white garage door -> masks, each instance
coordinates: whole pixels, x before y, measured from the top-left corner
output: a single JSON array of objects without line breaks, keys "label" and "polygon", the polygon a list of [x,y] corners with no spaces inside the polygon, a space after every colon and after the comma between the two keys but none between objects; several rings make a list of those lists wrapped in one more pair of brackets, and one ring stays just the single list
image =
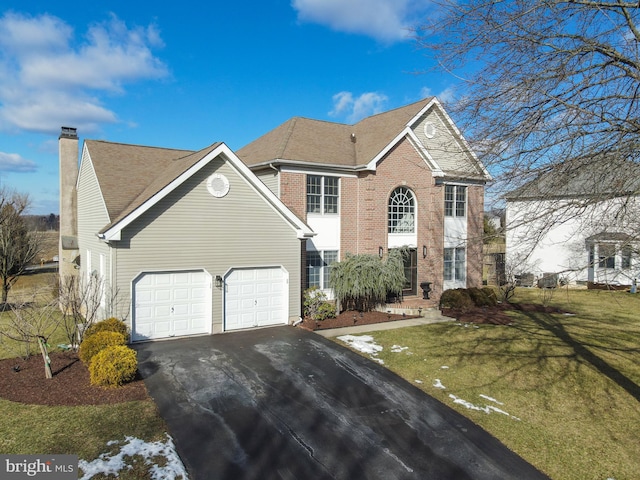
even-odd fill
[{"label": "white garage door", "polygon": [[225,330],[231,330],[263,326],[287,324],[288,320],[288,300],[289,294],[288,275],[282,268],[259,268],[257,269],[233,269],[227,276],[225,280]]},{"label": "white garage door", "polygon": [[211,276],[203,271],[182,271],[176,272],[144,273],[135,280],[133,286],[134,311],[133,318],[132,340],[137,341],[198,334],[211,333],[212,320],[211,313],[212,294],[211,289]]}]

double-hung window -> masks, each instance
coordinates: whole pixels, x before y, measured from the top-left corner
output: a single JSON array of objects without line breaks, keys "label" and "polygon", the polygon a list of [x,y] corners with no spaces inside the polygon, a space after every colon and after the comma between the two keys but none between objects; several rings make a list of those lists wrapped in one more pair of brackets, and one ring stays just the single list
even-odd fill
[{"label": "double-hung window", "polygon": [[338,214],[339,192],[339,178],[335,177],[314,175],[307,175],[307,213],[318,214]]},{"label": "double-hung window", "polygon": [[598,244],[598,253],[599,267],[604,268],[615,269],[616,267],[615,254],[616,256],[616,246],[613,244]]},{"label": "double-hung window", "polygon": [[445,185],[445,216],[452,217],[464,217],[466,214],[467,187],[459,185]]},{"label": "double-hung window", "polygon": [[338,251],[332,250],[328,250],[324,251],[307,251],[307,288],[313,287],[317,287],[321,289],[329,289],[329,277],[331,269],[331,265],[338,260]]},{"label": "double-hung window", "polygon": [[456,248],[444,248],[444,281],[465,281],[466,276],[465,273],[466,269],[465,254],[465,248],[461,247]]}]

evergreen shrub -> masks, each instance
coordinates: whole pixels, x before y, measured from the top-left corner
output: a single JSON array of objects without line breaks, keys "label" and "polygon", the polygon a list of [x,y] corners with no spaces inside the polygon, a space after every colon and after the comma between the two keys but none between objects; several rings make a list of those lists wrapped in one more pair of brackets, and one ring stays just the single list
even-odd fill
[{"label": "evergreen shrub", "polygon": [[109,331],[101,331],[85,337],[80,345],[79,352],[79,359],[86,365],[90,365],[94,356],[102,350],[111,346],[122,346],[126,344],[126,339],[121,333]]},{"label": "evergreen shrub", "polygon": [[137,355],[134,350],[124,345],[113,345],[105,348],[95,355],[89,366],[90,380],[91,384],[106,387],[116,387],[121,386],[134,379],[137,371]]},{"label": "evergreen shrub", "polygon": [[319,288],[314,286],[308,289],[304,293],[304,316],[315,321],[321,321],[330,318],[336,318],[336,309],[335,302],[328,301],[325,293]]},{"label": "evergreen shrub", "polygon": [[124,322],[114,317],[112,317],[91,325],[87,328],[84,334],[85,338],[99,332],[108,331],[120,333],[128,340],[128,328]]},{"label": "evergreen shrub", "polygon": [[466,310],[474,307],[475,306],[474,302],[467,289],[459,288],[455,289],[445,290],[442,294],[440,300],[440,308],[446,308]]}]

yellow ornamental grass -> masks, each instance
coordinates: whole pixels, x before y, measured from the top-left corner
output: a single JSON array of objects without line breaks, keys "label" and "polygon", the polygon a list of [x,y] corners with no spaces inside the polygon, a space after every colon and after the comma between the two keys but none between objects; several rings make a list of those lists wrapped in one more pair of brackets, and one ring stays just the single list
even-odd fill
[{"label": "yellow ornamental grass", "polygon": [[132,349],[123,345],[116,345],[105,348],[95,355],[89,366],[90,380],[91,384],[106,387],[118,387],[134,379],[137,371],[137,353]]},{"label": "yellow ornamental grass", "polygon": [[120,333],[111,331],[101,331],[87,337],[81,343],[79,350],[79,359],[86,365],[90,365],[94,356],[102,350],[110,346],[120,345],[121,346],[126,344],[126,340],[124,335]]}]

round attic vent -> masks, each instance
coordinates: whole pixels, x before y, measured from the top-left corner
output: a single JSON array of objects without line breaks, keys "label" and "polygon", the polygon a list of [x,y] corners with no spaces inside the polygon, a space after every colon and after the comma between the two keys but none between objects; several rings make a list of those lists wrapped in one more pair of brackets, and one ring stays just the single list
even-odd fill
[{"label": "round attic vent", "polygon": [[229,181],[224,175],[220,174],[213,174],[208,178],[207,185],[207,189],[213,196],[218,198],[223,197],[229,192]]},{"label": "round attic vent", "polygon": [[424,133],[426,137],[430,139],[434,137],[436,133],[436,129],[435,125],[431,122],[426,122],[424,125]]}]

